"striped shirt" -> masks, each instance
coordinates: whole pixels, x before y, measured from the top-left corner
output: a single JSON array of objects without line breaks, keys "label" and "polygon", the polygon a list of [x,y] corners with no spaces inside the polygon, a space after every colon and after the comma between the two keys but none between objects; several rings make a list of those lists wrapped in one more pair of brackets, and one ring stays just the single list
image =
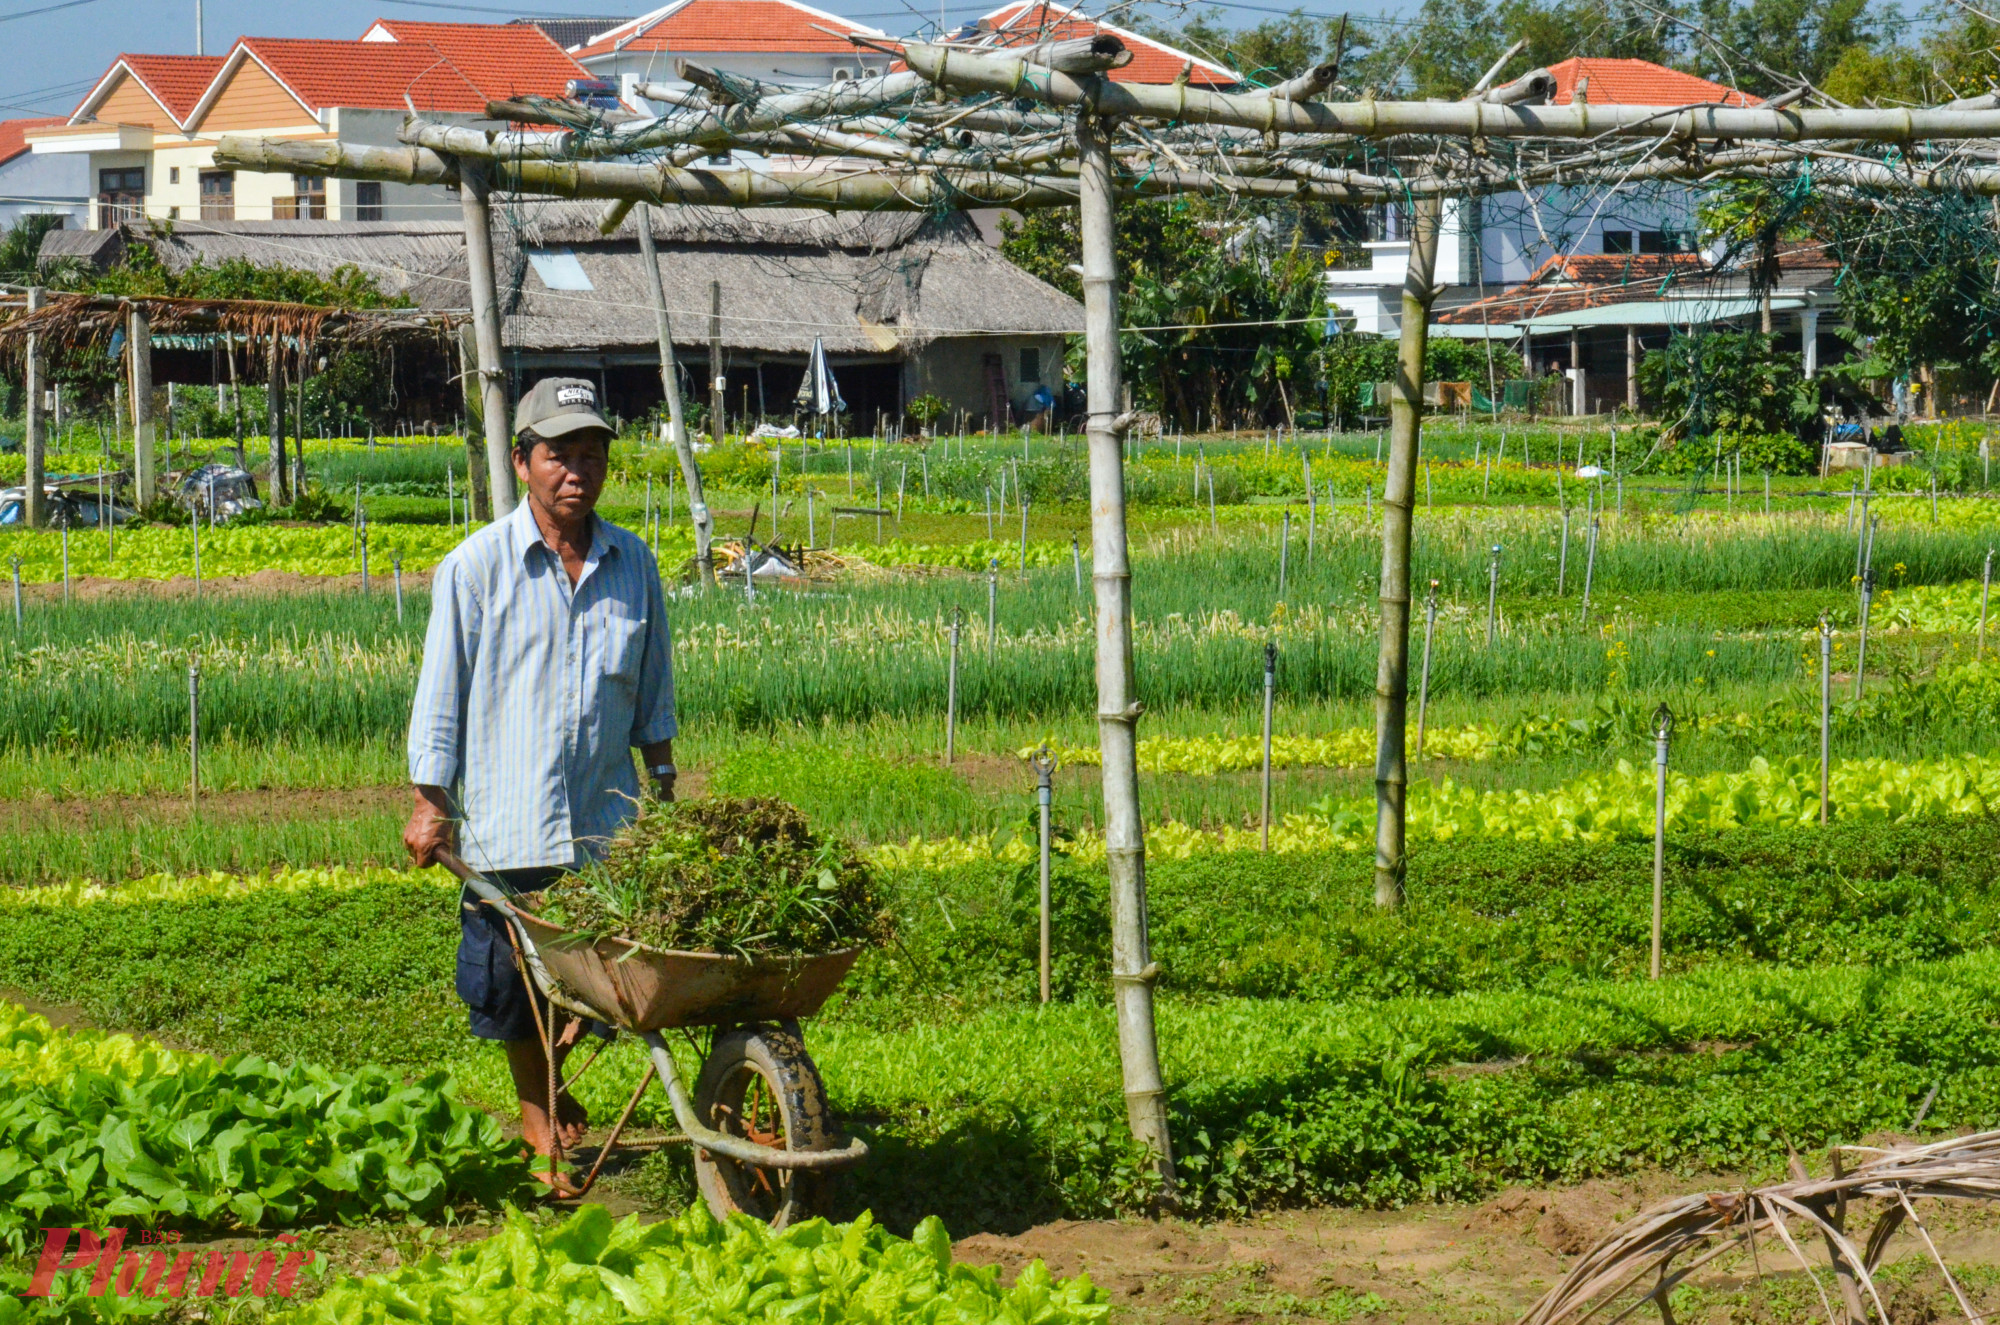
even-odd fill
[{"label": "striped shirt", "polygon": [[449,788],[459,816],[462,858],[479,870],[578,865],[601,854],[605,839],[633,814],[640,788],[630,748],[668,739],[676,734],[670,636],[656,561],[638,537],[597,517],[584,567],[574,587],[525,500],[512,515],[477,532],[442,561],[432,580],[432,609],[408,737],[411,782]]}]

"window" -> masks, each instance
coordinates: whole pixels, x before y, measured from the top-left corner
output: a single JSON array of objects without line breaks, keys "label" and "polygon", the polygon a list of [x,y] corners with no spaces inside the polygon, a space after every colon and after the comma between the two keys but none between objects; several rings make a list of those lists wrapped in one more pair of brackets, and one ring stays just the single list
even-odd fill
[{"label": "window", "polygon": [[180,208],[177,206],[170,206],[168,209],[168,219],[179,219],[180,215]]},{"label": "window", "polygon": [[200,172],[199,181],[201,200],[201,219],[227,221],[235,220],[234,173],[229,171],[205,170]]},{"label": "window", "polygon": [[370,181],[357,182],[355,194],[355,219],[362,221],[383,221],[382,186],[380,182]]},{"label": "window", "polygon": [[1639,249],[1640,254],[1671,254],[1691,251],[1687,235],[1674,231],[1638,231]]},{"label": "window", "polygon": [[1039,348],[1024,348],[1020,351],[1019,368],[1019,382],[1039,384],[1042,382],[1040,352]]},{"label": "window", "polygon": [[1603,252],[1608,255],[1615,254],[1630,254],[1636,251],[1635,232],[1628,230],[1617,230],[1607,229],[1602,233],[1603,245]]},{"label": "window", "polygon": [[180,167],[169,167],[169,184],[180,184]]},{"label": "window", "polygon": [[294,174],[293,179],[293,195],[274,198],[273,209],[274,219],[326,219],[326,183],[324,177]]},{"label": "window", "polygon": [[123,222],[143,219],[144,210],[145,172],[143,167],[103,169],[99,170],[99,225],[106,229]]}]

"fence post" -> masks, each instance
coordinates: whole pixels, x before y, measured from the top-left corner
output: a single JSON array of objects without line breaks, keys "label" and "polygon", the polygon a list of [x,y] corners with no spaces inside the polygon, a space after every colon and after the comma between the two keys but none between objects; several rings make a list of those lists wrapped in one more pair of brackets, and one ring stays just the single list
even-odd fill
[{"label": "fence post", "polygon": [[69,545],[69,514],[65,512],[62,536],[63,589],[65,605],[71,600],[71,579]]},{"label": "fence post", "polygon": [[1039,838],[1039,889],[1038,893],[1039,953],[1038,969],[1040,1002],[1046,1005],[1051,999],[1051,833],[1052,777],[1056,762],[1045,742],[1030,759],[1038,780]]},{"label": "fence post", "polygon": [[1982,659],[1986,633],[1992,567],[1994,556],[1994,549],[1989,547],[1984,560],[1982,575],[1982,592],[1980,617],[1975,660]]},{"label": "fence post", "polygon": [[21,559],[17,554],[10,558],[12,569],[13,603],[17,634],[23,630],[23,608],[22,585],[20,573]]},{"label": "fence post", "polygon": [[1820,795],[1820,824],[1825,827],[1829,820],[1829,789],[1830,745],[1832,634],[1828,618],[1823,612],[1819,619],[1821,674],[1819,791]]},{"label": "fence post", "polygon": [[1265,657],[1262,738],[1261,824],[1260,849],[1269,852],[1272,795],[1272,729],[1277,653],[1275,641],[1265,644]]},{"label": "fence post", "polygon": [[395,595],[396,617],[399,624],[404,620],[404,599],[401,572],[400,555],[396,554],[392,559]]},{"label": "fence post", "polygon": [[1078,536],[1073,533],[1072,540],[1072,558],[1076,592],[1081,595],[1083,589],[1081,573],[1080,552]]},{"label": "fence post", "polygon": [[1420,671],[1419,699],[1416,732],[1416,755],[1420,762],[1424,756],[1424,742],[1431,657],[1437,611],[1437,596],[1438,580],[1430,580],[1426,601],[1426,620],[1423,655]]},{"label": "fence post", "polygon": [[987,658],[989,665],[994,661],[997,633],[997,557],[993,557],[989,559],[988,596],[988,641]]},{"label": "fence post", "polygon": [[1651,932],[1650,978],[1657,980],[1661,973],[1664,856],[1667,780],[1670,746],[1674,717],[1666,703],[1662,701],[1654,715],[1656,746],[1656,818],[1655,822]]},{"label": "fence post", "polygon": [[1865,682],[1865,657],[1874,578],[1871,568],[1864,572],[1861,584],[1857,662],[1854,697],[1857,701],[1863,697]]},{"label": "fence post", "polygon": [[1030,503],[1028,498],[1023,493],[1020,503],[1021,526],[1020,547],[1020,575],[1025,578],[1028,547]]},{"label": "fence post", "polygon": [[1486,627],[1486,644],[1490,649],[1494,640],[1497,611],[1497,587],[1499,579],[1502,546],[1497,544],[1492,546],[1489,570],[1489,600]]},{"label": "fence post", "polygon": [[190,719],[189,736],[190,768],[190,795],[191,803],[198,806],[200,786],[199,743],[199,662],[191,662],[188,668],[188,690]]},{"label": "fence post", "polygon": [[1586,539],[1586,566],[1581,608],[1580,622],[1587,624],[1590,607],[1590,598],[1594,577],[1594,564],[1599,532],[1599,518],[1593,515]]},{"label": "fence post", "polygon": [[1308,530],[1307,561],[1309,566],[1314,561],[1316,549],[1316,493],[1311,479],[1309,458],[1302,456],[1302,463],[1304,467],[1305,492],[1308,502]]},{"label": "fence post", "polygon": [[949,652],[947,694],[947,725],[945,759],[948,766],[955,759],[955,732],[958,691],[958,680],[962,619],[962,609],[954,607],[949,632]]},{"label": "fence post", "polygon": [[1564,596],[1566,592],[1566,582],[1567,560],[1570,537],[1571,514],[1566,504],[1562,508],[1562,516],[1560,542],[1558,596]]},{"label": "fence post", "polygon": [[1281,540],[1277,596],[1279,602],[1285,601],[1288,567],[1290,515],[1288,509],[1282,515]]},{"label": "fence post", "polygon": [[370,585],[368,535],[367,526],[364,518],[360,531],[359,541],[361,592],[365,598],[369,593]]}]

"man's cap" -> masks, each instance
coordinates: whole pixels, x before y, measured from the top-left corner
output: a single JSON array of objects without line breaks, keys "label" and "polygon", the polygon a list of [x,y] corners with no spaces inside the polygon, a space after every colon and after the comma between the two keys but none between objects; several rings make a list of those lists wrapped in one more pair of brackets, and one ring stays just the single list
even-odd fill
[{"label": "man's cap", "polygon": [[554,439],[585,429],[598,430],[608,435],[614,432],[598,412],[598,394],[596,386],[587,380],[575,378],[547,378],[538,382],[521,400],[516,410],[515,429],[517,433],[531,432],[544,439]]}]

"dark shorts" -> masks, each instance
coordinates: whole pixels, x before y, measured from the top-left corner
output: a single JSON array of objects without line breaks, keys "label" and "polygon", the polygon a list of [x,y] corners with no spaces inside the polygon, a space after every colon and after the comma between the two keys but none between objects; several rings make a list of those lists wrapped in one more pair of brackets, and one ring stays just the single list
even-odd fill
[{"label": "dark shorts", "polygon": [[[523,979],[504,917],[498,908],[479,901],[468,891],[461,891],[461,939],[456,958],[455,985],[458,997],[468,1006],[471,1032],[475,1037],[501,1041],[538,1040],[536,1013],[546,1020],[550,1012],[546,1000]],[[565,872],[554,868],[491,871],[487,876],[503,890],[511,894],[536,891],[548,885]]]}]

